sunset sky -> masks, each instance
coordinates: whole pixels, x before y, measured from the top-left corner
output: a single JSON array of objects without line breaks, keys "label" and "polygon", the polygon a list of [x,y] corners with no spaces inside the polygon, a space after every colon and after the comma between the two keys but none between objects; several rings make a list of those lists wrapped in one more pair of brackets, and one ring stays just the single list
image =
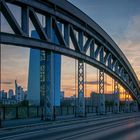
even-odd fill
[{"label": "sunset sky", "polygon": [[[88,15],[108,33],[118,45],[126,56],[134,69],[140,81],[140,23],[140,0],[116,0],[118,1],[109,0],[68,0],[83,11]],[[29,56],[29,49],[25,48],[19,48],[12,46],[0,45],[2,46],[1,53],[1,89],[7,90],[11,88],[14,89],[14,80],[17,79],[18,83],[24,87],[24,89],[27,89],[28,74]],[[75,60],[67,57],[62,57],[62,77],[61,88],[65,91],[65,95],[71,95],[75,94]],[[87,70],[87,74],[86,78],[89,84],[85,88],[87,95],[92,91],[97,91],[97,69],[90,66],[86,65]],[[4,31],[12,32],[2,15],[1,17],[2,21],[1,30]],[[106,76],[107,81],[105,91],[110,93],[112,88],[112,79],[108,76]],[[15,11],[17,15],[18,20],[20,12],[16,12],[16,10],[11,5],[10,7],[14,13]]]}]

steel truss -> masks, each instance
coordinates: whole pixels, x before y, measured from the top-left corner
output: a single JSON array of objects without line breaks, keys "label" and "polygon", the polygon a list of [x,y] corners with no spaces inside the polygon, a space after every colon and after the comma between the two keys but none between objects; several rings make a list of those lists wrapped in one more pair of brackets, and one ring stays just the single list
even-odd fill
[{"label": "steel truss", "polygon": [[125,92],[125,112],[130,112],[130,105],[129,94],[126,90]]},{"label": "steel truss", "polygon": [[46,51],[42,50],[40,54],[41,58],[40,63],[40,93],[41,101],[40,99],[41,105],[43,108],[43,119],[48,120],[54,120],[54,113],[53,100],[54,96],[53,87],[53,82],[52,84],[54,77],[53,79],[54,74],[53,76],[53,69],[52,71],[53,64],[52,66],[53,61],[52,52],[50,51]]},{"label": "steel truss", "polygon": [[138,111],[138,105],[137,101],[134,101],[133,104],[133,111],[136,112]]},{"label": "steel truss", "polygon": [[114,80],[114,113],[118,113],[119,111],[119,88],[118,81],[116,80]]},{"label": "steel truss", "polygon": [[45,51],[41,50],[40,53],[40,104],[43,108],[45,104],[46,87],[46,83],[45,85],[46,81],[46,64],[45,66],[46,60],[46,55]]},{"label": "steel truss", "polygon": [[98,110],[99,114],[105,114],[105,102],[104,89],[104,70],[99,70],[99,101]]},{"label": "steel truss", "polygon": [[82,60],[78,60],[78,107],[77,112],[78,110],[77,114],[78,113],[77,115],[82,117],[85,116],[85,106],[84,91],[84,62]]}]

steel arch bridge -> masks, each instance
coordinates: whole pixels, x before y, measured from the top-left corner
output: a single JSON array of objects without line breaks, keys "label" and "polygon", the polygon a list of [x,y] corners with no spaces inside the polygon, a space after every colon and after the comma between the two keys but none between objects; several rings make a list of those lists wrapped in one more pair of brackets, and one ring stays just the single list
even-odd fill
[{"label": "steel arch bridge", "polygon": [[[97,24],[85,14],[69,2],[65,0],[4,0],[0,0],[0,10],[3,15],[13,30],[14,34],[4,32],[0,32],[0,38],[2,44],[7,44],[41,49],[62,54],[79,60],[78,63],[78,77],[79,105],[79,110],[84,109],[84,101],[82,100],[84,95],[84,85],[84,77],[83,75],[84,71],[83,62],[87,63],[99,69],[100,71],[99,75],[100,75],[99,89],[101,94],[104,93],[104,72],[111,76],[111,77],[115,79],[114,86],[114,90],[117,94],[118,88],[118,82],[131,94],[132,98],[140,104],[140,85],[137,77],[133,69],[123,53],[107,33]],[[21,8],[21,26],[12,12],[8,6],[8,3],[15,5]],[[29,19],[32,22],[39,36],[39,39],[32,38],[29,33],[30,32],[29,25]],[[42,14],[45,18],[45,27],[41,24],[37,14]],[[58,43],[53,42],[52,35],[52,31],[57,35]],[[70,38],[74,47],[74,50],[70,48]],[[86,55],[89,50],[90,55]],[[62,31],[59,26],[60,24],[62,28]],[[47,106],[51,106],[51,104]],[[49,103],[49,97],[48,100]]]}]

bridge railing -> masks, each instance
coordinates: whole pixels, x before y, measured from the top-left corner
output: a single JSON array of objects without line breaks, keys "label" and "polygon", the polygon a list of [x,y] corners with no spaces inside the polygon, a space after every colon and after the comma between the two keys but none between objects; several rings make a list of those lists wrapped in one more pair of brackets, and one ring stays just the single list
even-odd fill
[{"label": "bridge railing", "polygon": [[[1,119],[1,120],[5,120],[20,119],[39,118],[41,118],[43,114],[42,107],[38,106],[18,106],[14,107],[10,106],[2,106],[4,107],[0,107],[1,117],[0,115]],[[55,116],[57,117],[69,115],[75,115],[76,109],[76,107],[74,106],[59,106],[54,108]],[[96,113],[96,107],[92,106],[86,106],[86,113]]]},{"label": "bridge railing", "polygon": [[[0,109],[0,117],[2,121],[7,120],[23,119],[40,118],[45,114],[43,114],[43,110],[42,107],[38,106],[1,106]],[[71,106],[67,105],[65,106],[58,106],[54,108],[55,115],[56,119],[58,117],[65,116],[69,116],[71,115],[76,116],[76,108],[75,106]],[[98,110],[96,106],[90,105],[86,105],[86,114],[90,114],[93,113],[94,115],[98,114],[97,110]],[[109,105],[106,105],[106,113],[113,113],[113,106]],[[123,112],[124,112],[124,106],[125,108],[124,104],[121,104],[120,106],[120,110],[118,111]],[[132,112],[133,111],[132,106],[130,103],[130,112]]]}]

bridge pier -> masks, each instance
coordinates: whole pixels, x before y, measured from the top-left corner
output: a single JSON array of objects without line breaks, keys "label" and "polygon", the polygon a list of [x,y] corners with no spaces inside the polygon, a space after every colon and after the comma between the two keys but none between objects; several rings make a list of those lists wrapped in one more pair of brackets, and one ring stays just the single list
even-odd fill
[{"label": "bridge pier", "polygon": [[119,92],[118,81],[114,80],[114,104],[113,109],[114,113],[119,113]]},{"label": "bridge pier", "polygon": [[104,71],[103,70],[99,70],[99,90],[98,103],[98,111],[99,115],[104,115],[105,113],[105,101],[104,88]]},{"label": "bridge pier", "polygon": [[78,104],[77,113],[78,117],[84,117],[86,115],[85,112],[85,106],[84,91],[84,62],[82,60],[78,60]]}]

